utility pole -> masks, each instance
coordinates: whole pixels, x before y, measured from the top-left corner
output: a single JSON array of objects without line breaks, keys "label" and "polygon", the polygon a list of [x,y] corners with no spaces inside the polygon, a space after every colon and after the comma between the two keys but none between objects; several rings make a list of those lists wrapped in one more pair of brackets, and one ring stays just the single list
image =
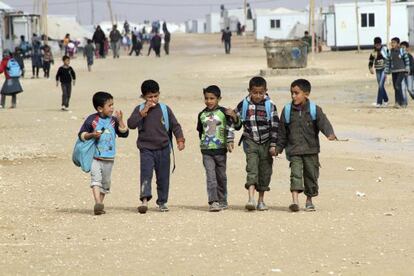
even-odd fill
[{"label": "utility pole", "polygon": [[386,33],[387,35],[386,40],[387,38],[386,42],[387,46],[390,40],[390,32],[391,16],[391,0],[387,0],[386,2],[387,8],[387,28]]},{"label": "utility pole", "polygon": [[315,0],[310,0],[310,25],[309,30],[311,34],[312,40],[311,46],[312,50],[312,62],[315,52],[315,17]]},{"label": "utility pole", "polygon": [[244,0],[244,26],[248,25],[247,24],[247,0]]},{"label": "utility pole", "polygon": [[[359,13],[358,0],[355,0],[355,5],[356,21],[356,26],[357,42],[357,52],[360,53],[360,43],[359,26]],[[369,18],[366,19],[369,20]]]},{"label": "utility pole", "polygon": [[113,1],[109,0],[107,2],[109,10],[110,15],[110,19],[113,26],[114,24],[114,20],[112,6],[112,2]]}]

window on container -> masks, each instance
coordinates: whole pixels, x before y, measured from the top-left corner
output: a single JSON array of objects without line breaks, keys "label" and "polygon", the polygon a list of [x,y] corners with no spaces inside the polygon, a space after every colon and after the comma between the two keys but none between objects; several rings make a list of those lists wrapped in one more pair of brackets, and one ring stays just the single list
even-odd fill
[{"label": "window on container", "polygon": [[367,27],[368,23],[367,25],[368,21],[367,23],[368,20],[368,17],[366,13],[362,13],[361,16],[361,27]]},{"label": "window on container", "polygon": [[369,27],[375,27],[375,15],[374,13],[370,13],[369,16],[369,18],[368,23]]},{"label": "window on container", "polygon": [[271,29],[279,29],[281,27],[281,23],[279,19],[271,19],[270,21]]}]

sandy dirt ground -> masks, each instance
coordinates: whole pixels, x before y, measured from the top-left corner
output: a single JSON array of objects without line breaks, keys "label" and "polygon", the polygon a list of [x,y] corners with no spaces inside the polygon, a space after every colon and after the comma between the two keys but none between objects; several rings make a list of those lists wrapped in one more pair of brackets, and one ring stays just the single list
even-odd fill
[{"label": "sandy dirt ground", "polygon": [[[367,70],[368,52],[327,52],[317,55],[309,66],[319,73],[307,77],[313,84],[311,98],[323,107],[334,127],[338,137],[350,140],[346,142],[330,142],[322,136],[320,196],[315,199],[317,212],[289,213],[287,207],[290,202],[288,163],[283,156],[275,160],[271,191],[264,197],[271,210],[264,212],[248,212],[243,209],[248,195],[244,188],[245,172],[245,158],[240,146],[228,158],[229,209],[218,213],[208,213],[205,177],[195,129],[198,112],[204,108],[202,88],[210,84],[220,85],[223,93],[222,106],[234,107],[246,94],[249,79],[267,66],[263,45],[248,38],[234,38],[232,55],[225,55],[218,35],[174,35],[170,55],[158,59],[153,56],[128,57],[124,53],[119,60],[96,60],[91,74],[86,69],[86,62],[82,57],[71,61],[79,77],[71,101],[70,112],[60,112],[61,89],[55,86],[54,80],[30,79],[31,73],[22,81],[25,91],[18,96],[18,109],[0,110],[0,274],[9,275],[258,275],[414,275],[414,187],[412,178],[414,145],[414,102],[410,99],[408,109],[375,108],[370,105],[376,98],[376,80]],[[93,216],[93,198],[89,187],[90,177],[72,164],[71,155],[77,133],[85,117],[94,112],[91,100],[92,94],[99,90],[110,91],[115,96],[115,108],[124,111],[126,119],[140,100],[139,83],[148,78],[157,79],[161,88],[161,101],[171,106],[182,126],[187,139],[185,152],[176,152],[177,168],[171,179],[169,213],[159,213],[153,200],[146,215],[138,215],[139,160],[136,145],[137,133],[132,130],[128,139],[118,139],[118,154],[113,171],[112,192],[105,201],[107,215]],[[280,111],[290,97],[289,85],[298,75],[267,77],[270,95]],[[387,87],[393,105],[394,93],[389,83]],[[51,69],[54,77],[58,64]]]}]

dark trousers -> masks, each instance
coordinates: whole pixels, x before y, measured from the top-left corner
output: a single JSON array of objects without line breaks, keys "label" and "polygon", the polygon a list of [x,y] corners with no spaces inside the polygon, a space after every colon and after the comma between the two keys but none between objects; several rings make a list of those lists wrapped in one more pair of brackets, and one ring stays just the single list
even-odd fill
[{"label": "dark trousers", "polygon": [[[11,107],[14,108],[16,107],[17,99],[17,94],[13,94],[11,95],[10,95],[12,98],[12,103]],[[6,96],[9,96],[9,95],[7,95],[1,94],[1,102],[0,104],[4,109],[5,107]]]},{"label": "dark trousers", "polygon": [[39,70],[40,68],[36,66],[32,66],[32,74],[34,78],[34,76],[38,77],[39,75]]},{"label": "dark trousers", "polygon": [[140,152],[140,179],[141,183],[140,190],[140,198],[141,202],[145,197],[148,201],[152,199],[151,185],[154,169],[156,174],[157,194],[158,197],[156,203],[160,205],[168,202],[169,187],[170,169],[170,147],[165,147],[165,148],[158,150],[141,149]]},{"label": "dark trousers", "polygon": [[50,71],[51,63],[47,61],[44,61],[43,64],[44,76],[45,78],[49,78],[50,74]]},{"label": "dark trousers", "polygon": [[165,42],[164,45],[164,50],[166,55],[169,55],[169,42]]},{"label": "dark trousers", "polygon": [[389,99],[388,98],[387,93],[385,89],[385,74],[384,69],[379,69],[381,70],[376,70],[376,76],[378,84],[377,105],[378,104],[380,104],[387,103]]},{"label": "dark trousers", "polygon": [[160,57],[161,46],[154,46],[153,48],[155,52],[157,57]]},{"label": "dark trousers", "polygon": [[227,184],[226,165],[226,161],[227,157],[226,154],[220,155],[209,155],[203,154],[203,162],[206,172],[207,183],[208,203],[210,204],[214,202],[227,203]]},{"label": "dark trousers", "polygon": [[395,72],[397,73],[392,73],[393,87],[394,85],[395,95],[395,103],[401,106],[407,106],[407,101],[406,97],[404,100],[404,97],[402,87],[402,83],[404,79],[405,75],[405,72]]},{"label": "dark trousers", "polygon": [[225,51],[226,54],[230,54],[231,45],[231,41],[224,41]]},{"label": "dark trousers", "polygon": [[140,53],[142,46],[138,45],[133,45],[129,53],[129,55],[133,55],[132,54],[134,51],[137,57],[138,55],[139,57]]},{"label": "dark trousers", "polygon": [[62,106],[65,106],[67,108],[69,107],[69,103],[71,95],[71,91],[72,87],[71,83],[61,83],[62,93]]},{"label": "dark trousers", "polygon": [[99,56],[102,58],[106,57],[105,56],[105,51],[104,42],[100,42],[99,45]]}]

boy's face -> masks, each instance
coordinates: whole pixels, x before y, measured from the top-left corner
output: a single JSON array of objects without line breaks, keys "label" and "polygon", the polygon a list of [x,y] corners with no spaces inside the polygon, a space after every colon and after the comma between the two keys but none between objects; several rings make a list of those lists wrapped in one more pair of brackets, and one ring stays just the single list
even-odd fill
[{"label": "boy's face", "polygon": [[212,110],[216,108],[220,100],[215,94],[207,92],[205,92],[204,95],[205,104],[208,109]]},{"label": "boy's face", "polygon": [[70,59],[66,59],[63,61],[64,65],[68,66],[70,63]]},{"label": "boy's face", "polygon": [[251,88],[249,88],[249,94],[253,103],[257,104],[263,101],[265,98],[267,90],[267,88],[263,86],[254,86]]},{"label": "boy's face", "polygon": [[402,49],[407,50],[407,47],[404,45],[400,45],[400,46]]},{"label": "boy's face", "polygon": [[106,101],[103,107],[100,106],[97,108],[99,113],[105,117],[113,116],[112,115],[114,110],[113,107],[113,103],[114,105],[113,99],[110,99]]},{"label": "boy's face", "polygon": [[305,103],[310,93],[302,91],[298,86],[295,86],[291,88],[291,94],[292,100],[294,105],[301,105]]},{"label": "boy's face", "polygon": [[374,45],[374,46],[376,50],[380,50],[382,45],[381,43],[377,43],[375,44]]},{"label": "boy's face", "polygon": [[149,102],[153,103],[155,105],[159,102],[159,98],[160,92],[149,92],[149,93],[144,96],[143,96],[146,101]]},{"label": "boy's face", "polygon": [[391,48],[393,48],[393,49],[398,47],[398,45],[397,41],[393,40],[391,42]]}]

